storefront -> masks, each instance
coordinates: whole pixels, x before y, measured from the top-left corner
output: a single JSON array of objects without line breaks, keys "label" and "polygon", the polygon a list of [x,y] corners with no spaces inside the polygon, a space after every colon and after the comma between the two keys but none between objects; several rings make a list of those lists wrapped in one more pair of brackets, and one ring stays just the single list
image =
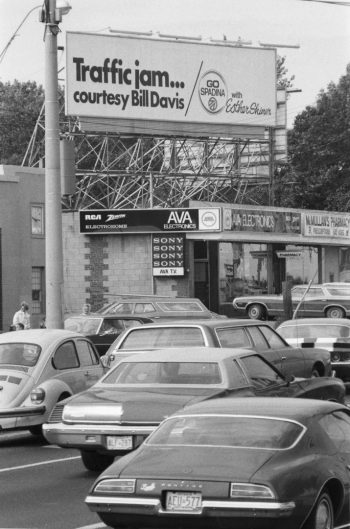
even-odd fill
[{"label": "storefront", "polygon": [[350,214],[302,210],[195,202],[189,208],[149,210],[84,210],[80,212],[65,212],[64,217],[65,280],[65,312],[78,311],[84,302],[89,302],[95,309],[119,295],[133,294],[187,296],[198,297],[213,311],[233,316],[232,299],[241,294],[281,293],[284,280],[289,279],[295,284],[350,280]]}]

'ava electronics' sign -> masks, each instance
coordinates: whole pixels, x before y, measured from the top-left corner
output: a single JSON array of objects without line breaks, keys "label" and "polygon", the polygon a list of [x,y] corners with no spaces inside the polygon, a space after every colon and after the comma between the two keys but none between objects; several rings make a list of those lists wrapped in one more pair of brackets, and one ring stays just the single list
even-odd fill
[{"label": "'ava electronics' sign", "polygon": [[89,234],[104,234],[113,233],[117,234],[144,233],[177,232],[198,232],[202,231],[211,232],[221,230],[221,208],[175,208],[173,209],[163,209],[103,210],[83,210],[79,212],[80,216],[80,233]]}]

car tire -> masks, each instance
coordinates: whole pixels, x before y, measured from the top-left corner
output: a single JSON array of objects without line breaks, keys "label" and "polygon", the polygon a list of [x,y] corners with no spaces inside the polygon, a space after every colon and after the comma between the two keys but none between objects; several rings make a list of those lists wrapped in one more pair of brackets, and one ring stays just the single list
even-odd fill
[{"label": "car tire", "polygon": [[334,520],[333,505],[330,497],[327,492],[323,492],[319,497],[314,508],[313,509],[309,518],[304,526],[303,525],[304,529],[334,529]]},{"label": "car tire", "polygon": [[343,309],[339,307],[334,306],[326,309],[325,314],[326,317],[329,318],[345,318],[345,314]]},{"label": "car tire", "polygon": [[250,319],[256,319],[260,320],[264,319],[265,314],[265,310],[263,306],[258,304],[253,304],[249,306],[247,310],[247,314]]},{"label": "car tire", "polygon": [[91,451],[87,451],[81,450],[81,458],[84,465],[87,470],[96,471],[100,472],[104,470],[113,463],[114,457],[110,455],[100,454],[96,452]]}]

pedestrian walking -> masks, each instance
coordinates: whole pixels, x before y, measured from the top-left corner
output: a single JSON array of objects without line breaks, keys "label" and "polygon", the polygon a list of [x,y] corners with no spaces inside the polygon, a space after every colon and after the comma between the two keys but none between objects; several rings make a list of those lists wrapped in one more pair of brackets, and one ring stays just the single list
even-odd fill
[{"label": "pedestrian walking", "polygon": [[13,320],[13,324],[16,328],[16,330],[26,329],[30,329],[30,319],[29,308],[28,304],[24,301],[22,301],[20,308],[14,315]]}]

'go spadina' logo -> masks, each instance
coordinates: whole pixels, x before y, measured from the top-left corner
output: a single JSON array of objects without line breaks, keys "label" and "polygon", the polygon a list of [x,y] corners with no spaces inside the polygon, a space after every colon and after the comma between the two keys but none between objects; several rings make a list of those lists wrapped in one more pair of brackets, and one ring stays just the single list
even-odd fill
[{"label": "'go spadina' logo", "polygon": [[199,97],[202,104],[206,111],[210,113],[216,113],[222,110],[226,103],[227,99],[227,89],[226,84],[222,76],[218,73],[212,70],[205,73],[201,78],[199,82]]}]

